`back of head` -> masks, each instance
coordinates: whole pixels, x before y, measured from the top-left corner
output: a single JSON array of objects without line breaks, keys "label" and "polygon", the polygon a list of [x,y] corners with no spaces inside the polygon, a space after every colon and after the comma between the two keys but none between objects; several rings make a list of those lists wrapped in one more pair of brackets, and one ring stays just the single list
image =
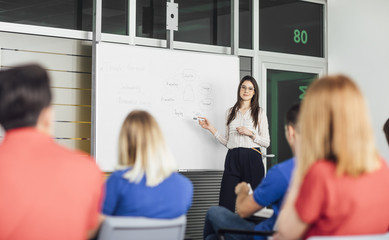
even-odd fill
[{"label": "back of head", "polygon": [[49,106],[52,98],[50,88],[49,78],[45,70],[39,65],[32,64],[14,67],[10,69],[0,71],[0,123],[6,131],[7,130],[23,127],[34,126],[36,125],[40,113],[42,109]]},{"label": "back of head", "polygon": [[358,176],[363,173],[376,169],[379,164],[378,154],[376,150],[374,140],[367,109],[364,99],[360,91],[354,82],[348,77],[341,75],[327,76],[314,81],[310,86],[302,103],[298,124],[298,131],[300,134],[299,149],[297,153],[298,159],[298,166],[297,170],[300,177],[304,175],[313,162],[322,159],[326,159],[335,162],[338,174],[346,174],[354,176]]},{"label": "back of head", "polygon": [[158,124],[152,115],[145,111],[136,110],[131,112],[124,121],[120,132],[119,145],[119,161],[122,166],[132,166],[131,170],[124,175],[132,182],[139,182],[146,173],[146,185],[151,186],[156,186],[177,169],[175,162],[167,147],[161,130]]},{"label": "back of head", "polygon": [[389,145],[389,118],[384,125],[383,129],[388,143]]},{"label": "back of head", "polygon": [[293,127],[294,129],[297,123],[298,117],[298,116],[300,108],[300,104],[298,103],[299,104],[294,104],[287,112],[285,116],[285,125],[288,125]]}]

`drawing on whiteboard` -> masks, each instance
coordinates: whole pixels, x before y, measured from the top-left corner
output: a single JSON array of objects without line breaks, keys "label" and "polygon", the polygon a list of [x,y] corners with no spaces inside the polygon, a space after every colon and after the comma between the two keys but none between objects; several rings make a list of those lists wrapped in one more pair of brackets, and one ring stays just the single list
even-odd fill
[{"label": "drawing on whiteboard", "polygon": [[168,81],[170,80],[166,81],[166,86],[170,88],[178,88],[180,84],[178,83],[180,82],[172,81]]},{"label": "drawing on whiteboard", "polygon": [[199,92],[204,95],[210,95],[212,91],[212,87],[211,84],[204,82],[202,82],[199,86]]},{"label": "drawing on whiteboard", "polygon": [[200,105],[201,109],[206,110],[208,111],[213,109],[213,99],[211,98],[205,98],[200,101]]},{"label": "drawing on whiteboard", "polygon": [[195,81],[197,78],[197,74],[195,70],[193,69],[184,69],[182,75],[184,80],[187,81]]},{"label": "drawing on whiteboard", "polygon": [[184,116],[184,115],[183,111],[182,111],[178,109],[174,109],[174,115],[179,118],[183,118]]},{"label": "drawing on whiteboard", "polygon": [[120,90],[125,90],[129,91],[134,94],[136,93],[140,93],[141,89],[141,86],[139,84],[135,84],[127,82],[122,81],[121,83]]},{"label": "drawing on whiteboard", "polygon": [[172,103],[176,101],[176,99],[174,97],[170,96],[161,96],[161,97],[160,99],[162,103]]},{"label": "drawing on whiteboard", "polygon": [[136,99],[128,98],[121,96],[119,96],[118,103],[124,105],[134,105],[138,104],[138,101]]}]

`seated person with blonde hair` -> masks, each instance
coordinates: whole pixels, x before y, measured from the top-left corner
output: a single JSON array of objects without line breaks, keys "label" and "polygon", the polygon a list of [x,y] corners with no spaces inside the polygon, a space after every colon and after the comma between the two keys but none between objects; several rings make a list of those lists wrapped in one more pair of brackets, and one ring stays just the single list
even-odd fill
[{"label": "seated person with blonde hair", "polygon": [[132,111],[126,118],[123,123],[120,133],[119,142],[119,160],[120,164],[124,169],[116,171],[110,176],[106,183],[106,195],[103,207],[103,214],[114,216],[139,216],[151,218],[175,218],[185,214],[189,209],[191,205],[193,192],[193,187],[191,181],[184,176],[176,172],[177,167],[175,162],[167,147],[161,131],[154,117],[144,111]]},{"label": "seated person with blonde hair", "polygon": [[309,87],[302,104],[297,127],[297,156],[296,169],[286,198],[278,219],[276,239],[306,239],[312,236],[325,236],[364,235],[386,233],[389,229],[389,210],[387,206],[389,201],[389,170],[385,160],[380,157],[376,148],[365,102],[361,92],[352,80],[342,75],[334,75],[321,78],[313,82]]}]

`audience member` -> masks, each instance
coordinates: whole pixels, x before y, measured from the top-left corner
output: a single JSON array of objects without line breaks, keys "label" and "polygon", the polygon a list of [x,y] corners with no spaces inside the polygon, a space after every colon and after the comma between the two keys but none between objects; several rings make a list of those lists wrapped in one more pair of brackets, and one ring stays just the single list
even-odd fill
[{"label": "audience member", "polygon": [[276,239],[304,239],[316,235],[360,235],[386,233],[389,228],[389,209],[387,205],[389,201],[389,170],[384,160],[378,154],[368,116],[367,108],[362,95],[355,83],[347,77],[342,75],[324,77],[313,82],[310,86],[302,103],[297,130],[297,155],[296,170],[278,220]]},{"label": "audience member", "polygon": [[[255,189],[253,194],[249,194],[249,185],[245,182],[241,182],[236,186],[235,191],[237,195],[236,206],[238,215],[235,214],[223,207],[219,206],[212,207],[208,210],[205,221],[204,232],[204,239],[208,240],[217,239],[217,233],[219,229],[224,228],[247,230],[251,230],[268,231],[272,230],[278,215],[281,204],[288,187],[294,165],[295,159],[291,158],[272,167],[267,174],[259,186]],[[299,105],[293,105],[286,114],[285,129],[286,138],[293,152],[295,143],[295,126],[299,109]],[[272,216],[256,225],[254,222],[244,219],[252,215],[264,207],[272,205],[274,212]],[[253,239],[249,236],[241,235],[227,234],[225,239]],[[257,236],[256,239],[264,239],[264,237]]]},{"label": "audience member", "polygon": [[383,129],[388,143],[389,145],[389,117],[388,119],[385,123]]},{"label": "audience member", "polygon": [[106,183],[106,196],[103,208],[103,214],[114,216],[140,216],[152,218],[174,218],[186,214],[191,205],[193,190],[192,184],[189,179],[176,172],[176,164],[166,145],[161,131],[154,117],[144,111],[133,111],[125,119],[120,132],[119,143],[119,163],[126,168],[114,172],[109,178]]},{"label": "audience member", "polygon": [[15,240],[36,239],[77,240],[86,239],[88,233],[95,230],[99,223],[100,204],[102,200],[103,180],[102,174],[93,160],[84,153],[69,150],[55,143],[50,134],[53,123],[51,100],[52,96],[47,73],[41,66],[32,64],[0,71],[0,123],[5,130],[5,136],[0,146],[0,239],[10,239]]}]

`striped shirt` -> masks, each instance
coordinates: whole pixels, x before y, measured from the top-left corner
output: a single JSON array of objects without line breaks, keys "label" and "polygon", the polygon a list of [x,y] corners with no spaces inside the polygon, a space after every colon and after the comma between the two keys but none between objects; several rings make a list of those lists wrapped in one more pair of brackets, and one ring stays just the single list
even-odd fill
[{"label": "striped shirt", "polygon": [[[227,126],[227,122],[229,113],[230,113],[231,109],[226,111],[226,120],[225,135],[223,136],[216,130],[215,136],[218,141],[229,149],[241,147],[246,148],[254,148],[262,147],[267,148],[270,144],[270,140],[268,122],[266,114],[261,107],[258,116],[258,125],[254,128],[253,124],[253,120],[251,116],[251,109],[247,110],[245,114],[243,114],[239,111],[237,111],[236,116],[234,120],[230,122],[229,126]],[[255,140],[248,136],[239,134],[236,128],[241,126],[244,126],[255,134]]]}]

